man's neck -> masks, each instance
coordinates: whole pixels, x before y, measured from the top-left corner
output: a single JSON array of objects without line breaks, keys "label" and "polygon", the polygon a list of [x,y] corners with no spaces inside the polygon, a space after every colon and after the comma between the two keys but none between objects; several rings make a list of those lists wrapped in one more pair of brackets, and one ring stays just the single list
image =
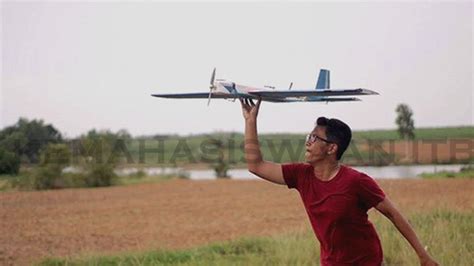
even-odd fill
[{"label": "man's neck", "polygon": [[323,161],[313,165],[314,171],[314,175],[319,179],[323,181],[328,181],[334,178],[337,174],[340,168],[340,166],[339,161]]}]

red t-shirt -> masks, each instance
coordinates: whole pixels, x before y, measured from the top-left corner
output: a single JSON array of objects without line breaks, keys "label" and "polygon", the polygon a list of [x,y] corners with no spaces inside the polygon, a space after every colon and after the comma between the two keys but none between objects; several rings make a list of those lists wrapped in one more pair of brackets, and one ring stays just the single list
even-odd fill
[{"label": "red t-shirt", "polygon": [[380,241],[373,225],[368,220],[367,211],[385,198],[385,194],[372,178],[349,167],[341,166],[339,171],[335,177],[328,181],[322,181],[314,175],[313,165],[302,163],[296,164],[283,164],[282,169],[284,178],[288,188],[296,188],[300,194],[313,229],[321,247],[321,265],[378,265],[382,263],[383,255]]}]

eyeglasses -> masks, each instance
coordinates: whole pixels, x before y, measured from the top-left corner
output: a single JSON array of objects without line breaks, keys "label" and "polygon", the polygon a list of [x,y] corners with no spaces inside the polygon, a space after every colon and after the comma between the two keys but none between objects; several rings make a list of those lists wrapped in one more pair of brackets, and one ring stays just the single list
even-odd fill
[{"label": "eyeglasses", "polygon": [[312,143],[317,141],[318,140],[328,143],[335,143],[328,140],[318,136],[315,134],[310,134],[306,136],[306,142],[308,143]]}]

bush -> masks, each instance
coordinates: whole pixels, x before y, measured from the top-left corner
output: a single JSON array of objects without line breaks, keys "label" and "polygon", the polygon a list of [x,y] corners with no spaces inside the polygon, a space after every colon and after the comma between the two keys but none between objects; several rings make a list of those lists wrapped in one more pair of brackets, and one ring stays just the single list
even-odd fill
[{"label": "bush", "polygon": [[87,187],[98,187],[109,186],[113,185],[117,178],[117,176],[114,171],[114,164],[104,163],[91,163],[87,172],[85,179],[85,183]]},{"label": "bush", "polygon": [[220,160],[213,165],[213,166],[215,173],[216,178],[230,178],[230,176],[228,174],[229,167],[228,163],[223,160]]},{"label": "bush", "polygon": [[65,188],[64,183],[62,179],[62,172],[65,167],[69,164],[71,154],[68,147],[64,144],[48,144],[45,150],[41,154],[41,159],[40,164],[33,175],[34,182],[33,183],[33,188],[39,190],[46,189]]},{"label": "bush", "polygon": [[180,178],[181,179],[190,179],[190,173],[182,169],[178,170],[176,173],[176,177]]},{"label": "bush", "polygon": [[55,167],[48,166],[44,166],[42,167],[38,167],[33,175],[34,183],[33,182],[34,189],[39,190],[47,189],[62,188],[59,186],[61,175],[61,171],[59,170]]},{"label": "bush", "polygon": [[5,149],[0,147],[0,174],[10,174],[17,175],[19,171],[20,165],[20,158],[16,154]]},{"label": "bush", "polygon": [[29,173],[19,173],[18,175],[10,177],[8,180],[8,184],[7,187],[14,188],[22,190],[29,190],[34,189],[35,180],[33,176],[28,172]]},{"label": "bush", "polygon": [[143,170],[141,169],[137,171],[130,174],[129,175],[130,178],[140,179],[146,177],[147,175],[147,173]]},{"label": "bush", "polygon": [[113,185],[117,180],[117,176],[114,171],[114,170],[120,159],[120,155],[124,144],[130,140],[130,135],[124,130],[114,133],[107,131],[102,131],[91,130],[85,135],[81,136],[80,141],[81,147],[79,153],[82,159],[80,163],[81,168],[85,170],[85,183],[87,187],[100,187]]}]

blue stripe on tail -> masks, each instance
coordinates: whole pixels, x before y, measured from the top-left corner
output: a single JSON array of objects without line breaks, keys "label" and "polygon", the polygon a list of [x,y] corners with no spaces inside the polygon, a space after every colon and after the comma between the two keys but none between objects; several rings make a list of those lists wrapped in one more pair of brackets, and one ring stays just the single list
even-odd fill
[{"label": "blue stripe on tail", "polygon": [[322,90],[329,89],[330,87],[330,71],[325,69],[321,69],[319,75],[315,90]]}]

